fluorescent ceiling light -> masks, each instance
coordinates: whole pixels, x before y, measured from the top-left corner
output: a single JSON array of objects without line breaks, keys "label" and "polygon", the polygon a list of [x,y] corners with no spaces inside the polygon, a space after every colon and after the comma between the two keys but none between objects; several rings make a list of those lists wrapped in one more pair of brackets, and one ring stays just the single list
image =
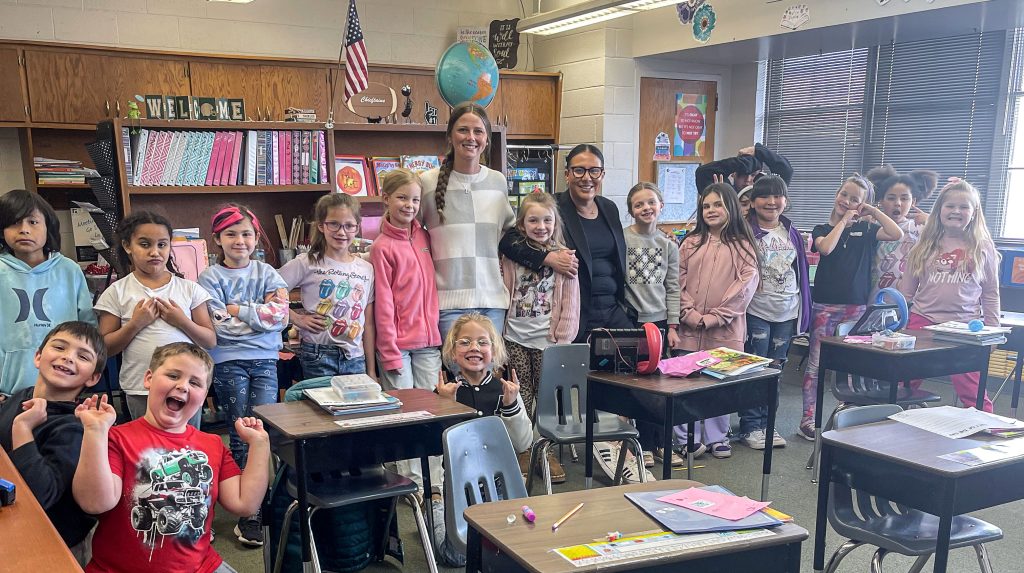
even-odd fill
[{"label": "fluorescent ceiling light", "polygon": [[563,8],[533,15],[520,21],[517,26],[518,32],[542,35],[548,35],[562,32],[629,15],[638,12],[676,4],[679,0],[586,0],[577,4]]},{"label": "fluorescent ceiling light", "polygon": [[209,2],[217,2],[238,3],[245,4],[253,2],[253,0],[206,0]]}]

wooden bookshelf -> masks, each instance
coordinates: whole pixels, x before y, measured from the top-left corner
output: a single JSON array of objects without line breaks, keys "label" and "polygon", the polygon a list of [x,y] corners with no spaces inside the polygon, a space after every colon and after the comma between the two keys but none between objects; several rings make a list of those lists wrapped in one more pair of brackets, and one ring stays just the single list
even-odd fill
[{"label": "wooden bookshelf", "polygon": [[127,188],[129,195],[158,195],[181,194],[209,194],[242,193],[277,193],[300,192],[330,192],[334,188],[329,184],[316,184],[314,185],[258,185],[252,186],[248,185],[196,186],[131,186]]},{"label": "wooden bookshelf", "polygon": [[89,189],[90,185],[87,183],[69,183],[45,184],[36,182],[37,189]]}]

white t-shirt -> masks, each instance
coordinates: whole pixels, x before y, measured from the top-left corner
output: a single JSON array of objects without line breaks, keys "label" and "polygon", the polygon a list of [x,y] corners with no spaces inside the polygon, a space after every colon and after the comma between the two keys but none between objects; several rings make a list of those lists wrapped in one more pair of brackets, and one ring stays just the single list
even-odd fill
[{"label": "white t-shirt", "polygon": [[797,255],[788,230],[780,223],[759,239],[759,245],[763,255],[763,263],[761,271],[762,284],[753,297],[748,307],[748,313],[770,322],[784,322],[797,318],[801,302],[796,272],[793,265]]},{"label": "white t-shirt", "polygon": [[308,313],[329,317],[331,324],[318,335],[304,330],[300,332],[301,341],[340,347],[348,359],[364,356],[362,341],[365,322],[365,308],[374,302],[373,265],[358,256],[352,262],[344,263],[325,256],[318,265],[311,262],[304,252],[278,270],[289,288],[300,288],[303,308]]},{"label": "white t-shirt", "polygon": [[508,311],[505,337],[525,347],[541,350],[552,344],[548,339],[550,329],[555,279],[553,270],[545,265],[540,272],[516,265],[515,289],[511,297],[511,303]]},{"label": "white t-shirt", "polygon": [[[130,320],[138,302],[147,298],[159,298],[175,302],[190,317],[192,309],[206,303],[211,297],[205,289],[192,281],[172,275],[171,281],[156,290],[143,286],[132,273],[114,283],[102,293],[95,307],[96,312],[103,311],[119,317],[123,325]],[[127,395],[147,395],[143,380],[154,352],[158,347],[175,342],[191,342],[190,338],[182,331],[158,317],[153,323],[139,331],[122,353],[122,363],[119,376],[120,385]]]}]

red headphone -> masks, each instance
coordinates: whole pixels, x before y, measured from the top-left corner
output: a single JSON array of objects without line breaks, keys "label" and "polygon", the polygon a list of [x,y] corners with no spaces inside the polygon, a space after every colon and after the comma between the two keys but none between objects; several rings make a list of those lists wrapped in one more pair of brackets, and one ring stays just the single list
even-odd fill
[{"label": "red headphone", "polygon": [[657,370],[661,355],[663,346],[662,334],[660,329],[653,323],[648,322],[643,324],[643,330],[645,331],[648,350],[648,360],[644,361],[639,361],[639,355],[636,366],[637,374],[652,374]]}]

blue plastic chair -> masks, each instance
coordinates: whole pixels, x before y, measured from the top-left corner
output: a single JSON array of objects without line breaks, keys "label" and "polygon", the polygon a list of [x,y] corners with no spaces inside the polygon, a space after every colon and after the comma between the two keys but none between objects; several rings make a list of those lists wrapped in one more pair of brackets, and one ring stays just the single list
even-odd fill
[{"label": "blue plastic chair", "polygon": [[445,472],[444,494],[445,498],[445,522],[448,541],[461,553],[465,554],[468,525],[463,514],[468,507],[482,503],[527,497],[527,491],[522,479],[517,457],[506,429],[500,419],[494,415],[465,421],[447,428],[443,434],[443,464]]},{"label": "blue plastic chair", "polygon": [[[887,499],[854,490],[846,484],[845,475],[831,482],[827,514],[829,522],[837,533],[849,539],[837,549],[828,562],[825,573],[834,573],[845,556],[858,547],[866,544],[878,547],[871,561],[871,573],[881,573],[884,556],[892,552],[917,558],[909,573],[919,573],[935,551],[939,518],[933,515],[893,503]],[[964,514],[953,518],[951,532],[950,549],[970,546],[974,548],[982,573],[991,573],[991,566],[984,543],[1000,540],[1004,535],[999,528],[979,519]],[[851,408],[837,413],[834,425],[838,429],[881,421],[903,409],[898,405],[884,404]]]}]

